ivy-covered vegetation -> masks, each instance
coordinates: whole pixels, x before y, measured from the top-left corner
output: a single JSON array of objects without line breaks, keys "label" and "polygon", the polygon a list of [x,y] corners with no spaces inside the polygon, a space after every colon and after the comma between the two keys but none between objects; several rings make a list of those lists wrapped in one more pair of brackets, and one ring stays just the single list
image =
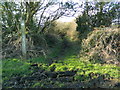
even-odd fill
[{"label": "ivy-covered vegetation", "polygon": [[[104,86],[106,87],[112,88],[115,86],[116,82],[120,77],[119,73],[120,69],[120,67],[112,64],[101,64],[97,63],[95,64],[91,63],[87,57],[83,57],[79,58],[77,56],[73,55],[74,56],[68,56],[61,60],[54,60],[54,62],[53,63],[49,65],[49,63],[41,60],[41,58],[37,59],[28,60],[28,62],[24,61],[19,61],[21,60],[15,59],[7,60],[3,61],[3,87],[7,87],[11,88],[15,86],[14,85],[17,87],[27,87],[32,88],[43,87],[47,88],[48,86],[51,87],[65,87],[68,83],[73,82],[70,84],[78,82],[79,83],[84,83],[84,85],[78,87],[95,87],[91,85],[93,84],[91,83],[104,83],[99,86],[96,87],[102,87],[107,80],[110,80],[115,82],[110,86]],[[30,86],[27,85],[30,84]],[[26,80],[26,84],[25,82]],[[37,62],[38,61],[40,62]]]},{"label": "ivy-covered vegetation", "polygon": [[[101,57],[99,58],[98,54],[90,52],[92,51],[90,50],[92,49],[96,50],[96,44],[98,44],[98,42],[103,42],[101,41],[105,38],[103,37],[100,38],[101,34],[101,32],[103,36],[107,32],[106,38],[109,38],[109,36],[119,35],[118,29],[109,30],[108,28],[104,31],[98,28],[98,30],[96,31],[91,32],[86,39],[82,40],[82,49],[78,47],[81,45],[78,43],[72,43],[71,45],[69,41],[69,48],[64,48],[66,49],[61,51],[62,48],[60,43],[58,46],[54,47],[53,52],[49,54],[50,55],[46,58],[43,56],[38,57],[26,60],[15,59],[11,59],[3,60],[3,71],[2,69],[3,75],[2,74],[3,80],[3,87],[13,88],[16,87],[22,88],[20,87],[35,88],[52,88],[50,87],[57,88],[61,88],[68,87],[75,88],[78,84],[78,88],[86,88],[90,87],[92,88],[99,87],[110,88],[117,87],[119,81],[120,75],[119,76],[120,69],[119,65],[111,63],[105,62],[104,61],[105,59],[100,60]],[[98,48],[97,50],[104,50],[105,49],[101,47],[101,49]],[[113,62],[118,62],[117,59],[117,55],[114,59],[116,58],[116,61]],[[96,37],[97,42],[92,38]],[[118,40],[117,38],[113,40]],[[91,56],[91,53],[92,53],[93,56]],[[76,48],[73,47],[77,46],[76,47]],[[106,45],[107,47],[107,42]]]}]

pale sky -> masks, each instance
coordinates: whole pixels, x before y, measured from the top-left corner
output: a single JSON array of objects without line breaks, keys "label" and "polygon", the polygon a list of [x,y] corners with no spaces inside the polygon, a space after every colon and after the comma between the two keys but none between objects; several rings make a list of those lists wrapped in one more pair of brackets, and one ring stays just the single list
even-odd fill
[{"label": "pale sky", "polygon": [[[65,22],[70,22],[76,19],[74,18],[76,17],[81,13],[77,13],[73,16],[75,17],[66,17],[64,16],[58,19],[58,21]],[[69,1],[73,1],[71,2],[82,4],[82,2],[86,1],[84,0],[59,0],[65,2]]]},{"label": "pale sky", "polygon": [[[81,11],[83,11],[82,7],[81,9],[80,7],[78,11],[77,9],[77,13],[72,17],[70,17],[62,16],[62,17],[58,19],[58,21],[65,22],[70,22],[74,20],[77,16],[81,14]],[[83,3],[81,2],[90,1],[96,1],[94,0],[58,0],[61,1],[64,3],[70,1],[74,2],[75,3],[79,3],[79,5]],[[54,6],[50,7],[47,11],[52,11],[56,10],[59,6]],[[120,0],[98,0],[101,1],[120,1]],[[46,16],[49,16],[50,14],[51,13],[47,13]],[[39,13],[41,12],[38,12],[38,16],[39,18]],[[46,0],[46,1],[47,1],[48,0]]]},{"label": "pale sky", "polygon": [[63,17],[59,19],[58,20],[58,21],[63,22],[70,22],[74,20],[76,18],[74,17]]},{"label": "pale sky", "polygon": [[[57,20],[59,21],[66,22],[70,22],[75,19],[75,16],[77,17],[79,14],[78,10],[77,12],[78,13],[74,15],[74,17],[69,17],[63,16],[59,19]],[[51,11],[52,14],[54,10],[55,11],[56,10],[60,7],[56,5],[54,6],[52,6],[45,10],[49,12],[44,14],[46,15],[44,16],[49,16]],[[72,2],[81,4],[84,0],[79,1],[81,0],[58,0],[64,3],[68,1],[72,1]],[[38,19],[40,16],[39,16],[41,12],[41,11],[39,11],[37,15]],[[46,1],[47,1],[48,0],[46,0]],[[79,8],[79,10],[80,10],[80,9]]]}]

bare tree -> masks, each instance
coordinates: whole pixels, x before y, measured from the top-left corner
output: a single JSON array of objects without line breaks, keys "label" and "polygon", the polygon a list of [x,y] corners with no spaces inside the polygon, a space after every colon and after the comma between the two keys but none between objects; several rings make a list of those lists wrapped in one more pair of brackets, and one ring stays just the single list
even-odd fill
[{"label": "bare tree", "polygon": [[[4,39],[5,41],[8,40],[8,44],[7,42],[4,46],[4,48],[8,48],[10,49],[5,49],[5,57],[8,50],[12,52],[9,53],[15,53],[16,51],[12,51],[16,49],[18,54],[19,53],[22,51],[22,53],[23,57],[25,58],[27,54],[27,49],[29,45],[28,44],[28,39],[32,37],[33,34],[36,35],[40,36],[51,24],[54,21],[58,19],[63,16],[71,16],[75,13],[73,9],[74,3],[72,2],[64,2],[66,3],[61,2],[58,0],[41,0],[38,2],[29,2],[32,0],[26,0],[28,1],[20,2],[4,2],[3,1],[2,6],[4,10],[1,12],[3,13],[2,18],[3,26],[2,24],[4,30],[3,31]],[[15,56],[17,55],[13,55],[9,54],[9,56]],[[19,45],[19,47],[15,46],[15,48],[14,45]],[[19,43],[16,43],[16,41],[18,42],[19,40]],[[14,48],[10,48],[11,47],[12,47]],[[21,50],[20,48],[21,46]]]},{"label": "bare tree", "polygon": [[[38,24],[37,22],[38,26],[37,24],[38,27],[37,34],[40,34],[44,32],[46,28],[49,28],[49,25],[54,21],[58,19],[64,15],[70,15],[70,11],[69,13],[68,11],[73,9],[73,4],[75,3],[70,3],[69,5],[69,2],[64,3],[52,0],[42,0],[39,2],[33,2],[27,1],[29,2],[24,2],[22,3],[26,6],[22,9],[24,9],[23,12],[20,13],[23,15],[25,15],[25,19],[24,17],[25,20],[22,19],[21,24],[22,22],[21,26],[22,32],[22,52],[24,57],[26,57],[26,38],[25,31],[27,31],[23,29],[28,29],[29,31],[31,30],[31,26],[30,26],[33,21],[34,18],[37,18]],[[40,17],[37,17],[38,16]]]}]

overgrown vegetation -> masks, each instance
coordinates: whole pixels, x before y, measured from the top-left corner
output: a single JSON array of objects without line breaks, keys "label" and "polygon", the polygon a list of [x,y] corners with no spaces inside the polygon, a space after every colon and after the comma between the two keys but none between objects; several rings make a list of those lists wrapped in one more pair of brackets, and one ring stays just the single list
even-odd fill
[{"label": "overgrown vegetation", "polygon": [[82,44],[83,50],[82,48],[83,53],[90,56],[91,57],[91,61],[94,61],[95,59],[95,62],[102,63],[109,63],[118,64],[119,62],[120,55],[119,48],[120,42],[119,44],[120,35],[119,28],[97,28],[97,29],[90,33],[89,33],[87,38],[82,41],[83,43]]},{"label": "overgrown vegetation", "polygon": [[[56,88],[61,87],[59,88],[70,87],[75,87],[76,89],[76,85],[79,84],[77,88],[98,87],[102,87],[109,88],[118,87],[120,75],[119,74],[120,68],[118,64],[119,64],[119,58],[118,48],[115,48],[109,47],[109,49],[115,50],[117,53],[115,57],[113,58],[109,58],[112,60],[108,60],[104,58],[102,54],[102,57],[98,56],[104,52],[100,51],[102,50],[106,50],[106,47],[110,45],[118,45],[119,38],[120,32],[119,34],[119,29],[115,28],[111,30],[110,28],[97,28],[97,30],[95,30],[89,33],[85,39],[82,39],[81,48],[79,48],[80,44],[73,41],[69,41],[69,47],[63,47],[62,43],[64,42],[60,40],[61,44],[56,43],[56,46],[52,47],[51,50],[52,51],[47,58],[43,56],[40,56],[36,58],[29,59],[25,61],[24,61],[17,59],[13,59],[3,60],[3,76],[2,74],[3,80],[3,87],[13,88],[14,87],[18,87],[41,88],[41,87],[45,88],[49,88],[51,87]],[[48,45],[53,45],[55,44],[49,42]],[[52,38],[48,38],[53,41],[56,39]],[[111,38],[113,38],[113,41],[111,41]],[[110,50],[107,52],[110,53]],[[114,62],[118,62],[117,64]],[[99,52],[99,55],[98,55],[98,51]],[[116,61],[112,61],[115,60],[116,58]],[[82,85],[82,86],[79,85],[83,84]],[[113,62],[108,62],[111,61]]]},{"label": "overgrown vegetation", "polygon": [[[40,2],[24,2],[19,3],[11,2],[12,3],[5,2],[1,3],[2,7],[2,26],[3,36],[2,41],[3,39],[2,46],[3,50],[2,55],[3,55],[2,64],[2,78],[2,84],[3,88],[99,88],[119,88],[120,86],[120,54],[120,35],[119,20],[118,25],[111,25],[113,20],[117,18],[118,20],[119,12],[118,14],[119,8],[119,2],[99,2],[97,1],[93,3],[89,2],[85,2],[80,6],[83,8],[82,15],[78,16],[75,21],[69,22],[61,22],[56,20],[65,15],[66,16],[71,16],[71,12],[77,12],[78,7],[73,7],[80,4],[78,3],[68,2],[64,3],[60,2],[55,2],[51,0],[47,2],[41,0]],[[60,7],[54,12],[50,11],[51,7],[56,5]],[[42,12],[38,19],[37,15],[38,11]],[[46,12],[48,13],[50,10],[48,17],[46,16]],[[95,13],[88,14],[93,11]],[[107,6],[111,9],[105,8]]]},{"label": "overgrown vegetation", "polygon": [[[105,80],[111,80],[115,81],[113,85],[109,86],[107,86],[105,87],[113,88],[117,81],[119,77],[120,79],[119,73],[118,73],[120,69],[118,66],[111,64],[95,64],[91,63],[87,57],[83,57],[79,58],[78,57],[74,55],[75,56],[68,56],[61,60],[54,60],[54,63],[50,64],[50,65],[44,61],[42,61],[40,63],[40,59],[34,59],[31,60],[30,59],[31,63],[26,62],[15,59],[14,59],[3,61],[3,86],[4,88],[7,84],[8,86],[6,87],[14,87],[14,85],[20,87],[22,86],[32,88],[43,87],[47,88],[48,86],[51,87],[63,87],[68,84],[66,83],[68,82],[84,82],[84,85],[80,87],[95,87],[91,85],[88,84],[92,84],[92,82],[98,83],[103,82],[104,84]],[[27,83],[25,85],[22,83],[20,82],[24,82],[25,80]],[[102,84],[98,87],[102,87],[104,85]],[[32,86],[27,86],[28,83]],[[17,83],[16,85],[15,85],[15,81]],[[12,82],[11,86],[10,83],[10,82]],[[96,81],[93,80],[96,79]],[[38,60],[39,62],[37,62]],[[12,80],[16,80],[14,81]]]}]

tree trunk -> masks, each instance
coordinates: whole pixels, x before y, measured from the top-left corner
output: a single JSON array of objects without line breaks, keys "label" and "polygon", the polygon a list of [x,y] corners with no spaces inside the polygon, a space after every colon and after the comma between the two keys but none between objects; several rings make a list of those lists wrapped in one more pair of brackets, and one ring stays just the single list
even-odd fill
[{"label": "tree trunk", "polygon": [[21,26],[22,38],[22,51],[23,59],[26,59],[26,36],[25,31],[26,33],[25,26],[25,22],[23,18],[21,20]]},{"label": "tree trunk", "polygon": [[2,6],[0,4],[0,89],[2,89],[2,21],[1,23],[2,19],[1,21],[2,17]]}]

